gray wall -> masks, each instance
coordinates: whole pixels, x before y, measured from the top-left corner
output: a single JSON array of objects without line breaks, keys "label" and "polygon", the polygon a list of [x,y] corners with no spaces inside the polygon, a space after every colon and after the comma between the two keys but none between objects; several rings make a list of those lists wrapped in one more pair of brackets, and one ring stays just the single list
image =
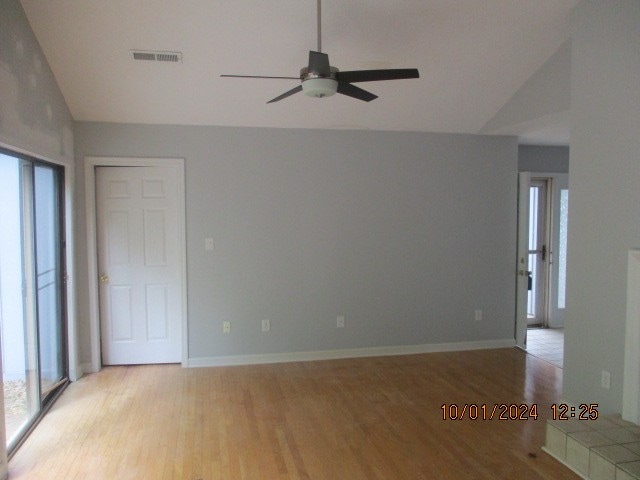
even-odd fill
[{"label": "gray wall", "polygon": [[0,5],[0,143],[69,165],[73,165],[73,149],[72,118],[48,64],[18,0],[1,0]]},{"label": "gray wall", "polygon": [[[517,141],[515,137],[355,131],[331,131],[105,124],[80,122],[75,125],[78,185],[78,254],[80,276],[86,273],[83,160],[85,156],[181,157],[186,159],[186,195],[189,340],[190,358],[308,351],[514,338],[514,287],[513,264],[516,253],[516,207]],[[87,319],[86,276],[79,281],[79,318]],[[82,325],[82,361],[90,361],[88,323]],[[214,236],[215,252],[204,252],[204,237]],[[271,333],[260,332],[260,319],[271,320]],[[336,330],[337,315],[346,316],[346,329]],[[232,322],[232,334],[222,335],[222,321]],[[484,321],[474,322],[474,309],[484,310]]]},{"label": "gray wall", "polygon": [[69,375],[72,380],[77,378],[77,346],[75,341],[75,297],[73,220],[74,216],[73,191],[74,183],[73,119],[50,68],[18,0],[0,0],[0,144],[12,150],[63,165],[65,177],[66,272],[69,276],[67,284],[67,321],[69,333]]},{"label": "gray wall", "polygon": [[[640,247],[640,75],[640,3],[636,0],[591,0],[580,3],[573,13],[572,56],[572,109],[569,240],[568,279],[564,382],[563,393],[566,399],[575,403],[599,403],[602,412],[621,412],[626,305],[627,251]],[[606,390],[600,387],[601,370],[611,372],[611,390]]]},{"label": "gray wall", "polygon": [[518,148],[518,170],[522,172],[566,173],[569,173],[569,147],[553,146],[542,146],[520,145]]}]

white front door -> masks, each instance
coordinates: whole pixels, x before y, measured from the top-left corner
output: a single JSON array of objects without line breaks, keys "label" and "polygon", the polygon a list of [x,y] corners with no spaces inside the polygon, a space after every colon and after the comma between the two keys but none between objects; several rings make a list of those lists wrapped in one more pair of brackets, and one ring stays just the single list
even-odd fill
[{"label": "white front door", "polygon": [[515,338],[518,347],[526,348],[527,318],[528,280],[530,273],[528,269],[529,199],[530,173],[524,172],[520,172],[518,182],[518,230],[516,276],[516,315]]},{"label": "white front door", "polygon": [[548,219],[548,179],[532,179],[529,188],[529,208],[528,253],[528,265],[529,277],[528,281],[527,320],[528,326],[546,327],[548,323],[548,308],[547,310],[549,252]]},{"label": "white front door", "polygon": [[95,167],[99,290],[99,301],[102,360],[104,365],[159,363],[179,363],[182,359],[182,285],[180,235],[178,225],[178,173],[175,167]]}]

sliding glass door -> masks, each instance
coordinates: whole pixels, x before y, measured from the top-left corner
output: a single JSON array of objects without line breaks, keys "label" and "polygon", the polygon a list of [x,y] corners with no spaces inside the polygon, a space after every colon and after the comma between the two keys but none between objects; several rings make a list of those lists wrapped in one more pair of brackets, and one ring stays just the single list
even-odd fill
[{"label": "sliding glass door", "polygon": [[36,165],[33,169],[34,181],[34,192],[36,251],[35,271],[37,295],[38,329],[40,372],[40,396],[43,402],[56,386],[66,378],[64,343],[64,312],[63,308],[64,272],[62,271],[60,213],[59,171],[43,166]]},{"label": "sliding glass door", "polygon": [[4,409],[6,437],[6,447],[11,451],[21,440],[38,418],[56,393],[67,381],[65,330],[65,311],[63,257],[64,245],[61,204],[63,180],[61,168],[8,152],[0,151],[0,342],[4,390]]}]

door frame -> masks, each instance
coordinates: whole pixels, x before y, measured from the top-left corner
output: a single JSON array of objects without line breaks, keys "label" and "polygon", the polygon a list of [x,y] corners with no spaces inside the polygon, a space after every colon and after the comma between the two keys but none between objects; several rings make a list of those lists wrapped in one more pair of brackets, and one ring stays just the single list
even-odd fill
[{"label": "door frame", "polygon": [[[530,179],[529,196],[531,195],[531,187],[543,188],[544,195],[539,196],[539,202],[543,202],[541,206],[538,204],[538,217],[537,228],[542,231],[542,239],[538,238],[547,249],[546,259],[542,261],[543,265],[534,280],[533,288],[537,288],[538,296],[535,301],[537,311],[536,320],[540,320],[530,325],[529,318],[527,318],[527,329],[532,325],[547,328],[549,323],[550,313],[550,305],[551,271],[552,263],[551,258],[555,253],[555,243],[553,240],[552,220],[554,216],[553,205],[552,206],[554,184],[556,183],[554,178],[531,173]],[[538,250],[528,252],[527,259],[534,252],[538,252]],[[532,215],[531,209],[529,209],[529,216]],[[531,234],[527,231],[527,238]]]},{"label": "door frame", "polygon": [[[516,345],[521,348],[526,348],[527,316],[526,312],[527,294],[524,277],[518,273],[522,270],[527,270],[526,262],[528,245],[529,195],[528,186],[532,180],[537,179],[552,180],[547,186],[547,212],[545,221],[547,222],[548,249],[553,258],[553,264],[547,270],[547,290],[555,289],[554,280],[554,273],[557,269],[556,254],[557,246],[555,241],[559,226],[559,210],[555,209],[556,200],[548,201],[560,193],[559,187],[564,182],[568,184],[568,173],[530,172],[518,172],[518,214],[517,253],[515,274],[516,278],[516,294],[515,333]],[[546,311],[545,315],[549,315],[549,303],[555,296],[548,295],[544,307]],[[521,264],[520,260],[524,258],[526,263]]]},{"label": "door frame", "polygon": [[97,372],[102,368],[101,353],[99,302],[98,264],[96,199],[95,198],[95,167],[111,166],[126,167],[175,167],[177,172],[178,227],[179,237],[179,255],[181,278],[182,320],[182,367],[188,367],[188,342],[187,297],[186,249],[185,194],[184,158],[145,158],[123,157],[85,157],[85,194],[87,237],[88,280],[89,314],[91,349],[91,372]]}]

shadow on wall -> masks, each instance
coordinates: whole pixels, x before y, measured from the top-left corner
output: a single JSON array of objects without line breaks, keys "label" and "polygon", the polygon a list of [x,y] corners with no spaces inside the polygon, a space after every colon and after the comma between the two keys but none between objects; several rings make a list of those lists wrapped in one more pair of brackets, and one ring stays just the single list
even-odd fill
[{"label": "shadow on wall", "polygon": [[[0,7],[0,80],[0,131],[19,132],[21,136],[31,136],[33,131],[40,132],[56,140],[56,149],[62,157],[73,154],[66,140],[71,138],[72,126],[67,107],[34,34],[29,35],[30,27],[18,1],[3,1]],[[26,128],[32,132],[23,132]]]}]

